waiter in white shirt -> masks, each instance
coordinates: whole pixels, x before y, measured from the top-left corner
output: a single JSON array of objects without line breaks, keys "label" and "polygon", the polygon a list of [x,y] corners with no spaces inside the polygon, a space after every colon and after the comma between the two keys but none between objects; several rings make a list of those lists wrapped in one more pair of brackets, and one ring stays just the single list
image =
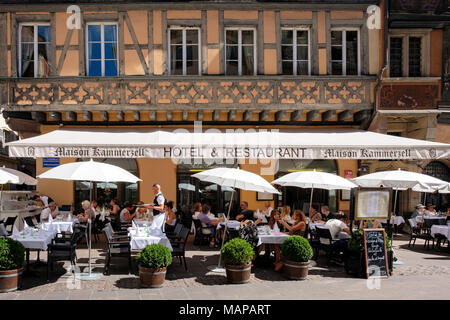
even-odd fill
[{"label": "waiter in white shirt", "polygon": [[45,209],[46,208],[49,206],[49,202],[53,202],[53,198],[52,200],[50,197],[43,195],[35,195],[33,198],[33,200],[37,202],[37,201],[41,201],[43,204]]},{"label": "waiter in white shirt", "polygon": [[153,216],[155,217],[161,213],[165,213],[164,206],[165,202],[165,198],[161,190],[161,186],[158,184],[154,184],[153,187],[153,191],[155,195],[155,197],[152,205],[147,205],[146,207],[153,210]]},{"label": "waiter in white shirt", "polygon": [[43,222],[48,222],[49,220],[49,216],[51,215],[54,220],[59,214],[60,214],[57,206],[55,202],[50,202],[47,207],[42,210],[40,216],[40,220]]}]

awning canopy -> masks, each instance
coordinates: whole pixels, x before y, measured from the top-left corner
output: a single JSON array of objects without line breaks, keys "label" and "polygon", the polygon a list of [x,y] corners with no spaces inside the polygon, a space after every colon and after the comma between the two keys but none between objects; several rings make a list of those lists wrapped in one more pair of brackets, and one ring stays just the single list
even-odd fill
[{"label": "awning canopy", "polygon": [[380,159],[435,159],[450,158],[450,145],[446,144],[381,134],[368,131],[348,129],[304,130],[254,129],[209,129],[196,131],[179,128],[161,130],[145,128],[63,128],[35,137],[8,143],[10,156],[15,157],[118,158],[170,158],[239,159]]}]

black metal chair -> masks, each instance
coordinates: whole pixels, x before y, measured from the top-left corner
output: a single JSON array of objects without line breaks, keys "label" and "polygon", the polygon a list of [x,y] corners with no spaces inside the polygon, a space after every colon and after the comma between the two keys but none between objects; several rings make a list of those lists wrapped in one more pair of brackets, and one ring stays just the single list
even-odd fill
[{"label": "black metal chair", "polygon": [[11,235],[13,230],[14,225],[17,218],[17,216],[13,216],[15,217],[7,217],[7,219],[3,222],[4,226],[6,229],[8,233],[8,235]]},{"label": "black metal chair", "polygon": [[438,219],[424,219],[423,227],[421,229],[421,234],[423,235],[423,239],[425,239],[425,245],[427,245],[427,249],[429,249],[429,244],[431,240],[432,243],[432,249],[434,249],[435,241],[435,240],[431,234],[431,227],[435,224],[439,224],[439,223]]},{"label": "black metal chair", "polygon": [[194,244],[196,245],[200,245],[205,244],[205,240],[206,240],[206,244],[209,244],[211,240],[212,236],[211,229],[210,231],[209,227],[204,227],[199,219],[193,219],[195,228],[195,233]]},{"label": "black metal chair", "polygon": [[[177,223],[174,228],[173,232],[168,232],[166,229],[165,235],[170,239],[175,239],[175,240],[180,238],[180,233],[183,228],[183,227],[185,228],[181,223]],[[189,231],[191,230],[189,229],[188,229]]]},{"label": "black metal chair", "polygon": [[53,272],[53,263],[57,261],[70,261],[73,269],[76,265],[76,259],[77,261],[76,252],[76,247],[78,238],[80,235],[80,230],[76,229],[68,238],[67,236],[57,237],[51,241],[53,242],[48,245],[47,258],[47,281],[49,281],[49,272],[50,268]]},{"label": "black metal chair", "polygon": [[170,240],[173,249],[172,254],[173,257],[178,257],[181,265],[184,261],[185,270],[187,271],[187,266],[185,256],[185,248],[190,231],[191,230],[182,225],[180,232],[179,233],[179,240]]},{"label": "black metal chair", "polygon": [[327,253],[327,264],[328,266],[330,262],[335,249],[333,245],[337,240],[333,238],[331,234],[329,229],[327,228],[316,227],[315,229],[317,234],[316,236],[319,242],[318,241],[317,252],[317,259],[320,251],[321,249]]},{"label": "black metal chair", "polygon": [[129,273],[131,273],[132,267],[130,238],[124,235],[116,236],[111,232],[111,228],[107,226],[103,230],[107,243],[108,247],[104,270],[104,274],[107,275],[109,274],[109,270],[111,258],[118,257],[127,258],[128,260]]},{"label": "black metal chair", "polygon": [[414,248],[417,239],[421,239],[425,240],[424,247],[426,247],[428,243],[428,247],[429,249],[429,240],[433,241],[433,248],[434,246],[434,240],[430,233],[428,232],[427,228],[419,228],[417,225],[416,221],[413,219],[408,219],[408,221],[410,229],[410,238],[409,242],[408,247],[410,247],[412,242]]}]

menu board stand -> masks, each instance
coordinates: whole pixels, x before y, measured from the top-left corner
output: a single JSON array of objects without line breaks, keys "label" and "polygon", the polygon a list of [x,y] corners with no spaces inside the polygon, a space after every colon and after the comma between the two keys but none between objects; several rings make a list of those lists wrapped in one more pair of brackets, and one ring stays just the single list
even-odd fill
[{"label": "menu board stand", "polygon": [[364,245],[366,273],[366,278],[372,278],[389,277],[388,257],[387,254],[385,236],[385,229],[363,229],[364,237]]}]

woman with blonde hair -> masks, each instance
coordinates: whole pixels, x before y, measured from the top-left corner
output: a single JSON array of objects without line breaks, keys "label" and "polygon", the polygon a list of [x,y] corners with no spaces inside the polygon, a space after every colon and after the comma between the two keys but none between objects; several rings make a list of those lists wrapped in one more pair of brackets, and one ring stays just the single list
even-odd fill
[{"label": "woman with blonde hair", "polygon": [[80,223],[87,223],[89,218],[89,217],[94,218],[95,218],[95,213],[93,209],[92,208],[90,201],[86,200],[81,203],[84,213],[81,213],[77,215],[78,220],[79,218]]},{"label": "woman with blonde hair", "polygon": [[291,225],[295,222],[292,218],[291,214],[291,210],[290,206],[286,205],[282,207],[281,213],[280,215],[280,219],[284,221],[288,224]]}]

